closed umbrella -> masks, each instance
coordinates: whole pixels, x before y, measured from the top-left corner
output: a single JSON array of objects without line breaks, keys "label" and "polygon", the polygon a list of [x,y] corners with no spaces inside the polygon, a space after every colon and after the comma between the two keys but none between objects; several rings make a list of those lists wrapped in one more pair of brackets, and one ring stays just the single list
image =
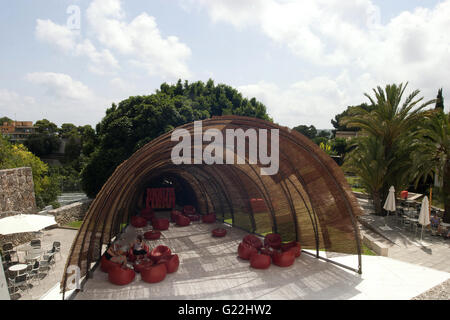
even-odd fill
[{"label": "closed umbrella", "polygon": [[[396,211],[395,194],[395,190],[394,186],[391,186],[389,190],[389,193],[386,199],[385,203],[383,207],[388,213],[389,216],[389,211],[394,212]],[[385,218],[385,226],[381,229],[386,230],[393,230],[387,226],[387,223]]]},{"label": "closed umbrella", "polygon": [[422,201],[418,222],[422,225],[421,236],[421,242],[422,240],[424,227],[430,224],[429,209],[429,203],[427,195],[426,197],[425,195]]},{"label": "closed umbrella", "polygon": [[55,220],[54,216],[47,216],[35,214],[20,214],[11,216],[0,219],[0,234],[5,235],[28,232],[36,232],[41,230],[47,227],[57,224]]}]

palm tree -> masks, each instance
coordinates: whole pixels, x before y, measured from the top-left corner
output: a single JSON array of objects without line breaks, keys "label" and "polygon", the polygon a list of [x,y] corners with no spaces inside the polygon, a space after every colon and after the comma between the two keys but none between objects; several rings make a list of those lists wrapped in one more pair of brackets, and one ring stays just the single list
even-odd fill
[{"label": "palm tree", "polygon": [[445,114],[443,110],[436,109],[436,111],[429,114],[423,123],[419,132],[419,147],[414,155],[415,165],[418,169],[418,173],[416,183],[417,184],[420,178],[426,179],[429,176],[436,174],[442,182],[442,192],[445,211],[443,221],[450,224],[450,113]]},{"label": "palm tree", "polygon": [[398,191],[408,185],[415,172],[411,156],[416,146],[414,143],[418,127],[424,116],[423,109],[436,101],[422,102],[423,97],[418,98],[419,90],[414,91],[402,102],[402,98],[407,85],[387,85],[384,91],[380,86],[373,90],[375,95],[374,99],[366,93],[365,95],[370,101],[372,105],[371,112],[359,107],[355,107],[351,109],[348,116],[342,119],[343,124],[349,127],[361,128],[366,137],[360,138],[355,148],[348,157],[346,167],[355,169],[361,167],[357,171],[366,177],[364,183],[374,202],[375,209],[378,214],[382,214],[382,201],[387,195],[391,184]]}]

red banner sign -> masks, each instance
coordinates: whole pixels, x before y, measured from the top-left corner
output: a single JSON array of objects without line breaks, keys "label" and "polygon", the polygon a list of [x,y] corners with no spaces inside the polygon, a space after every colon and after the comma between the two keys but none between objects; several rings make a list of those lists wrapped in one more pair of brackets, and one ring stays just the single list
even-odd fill
[{"label": "red banner sign", "polygon": [[159,208],[175,208],[175,192],[174,188],[148,188],[147,190],[146,203],[146,207]]}]

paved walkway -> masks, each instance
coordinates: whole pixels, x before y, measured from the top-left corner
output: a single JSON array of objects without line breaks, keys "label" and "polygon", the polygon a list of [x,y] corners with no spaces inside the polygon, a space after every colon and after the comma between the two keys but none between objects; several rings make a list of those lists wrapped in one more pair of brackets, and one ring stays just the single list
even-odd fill
[{"label": "paved walkway", "polygon": [[[308,299],[411,299],[450,278],[449,273],[439,271],[379,256],[363,256],[363,274],[360,275],[327,262],[315,258],[303,253],[290,268],[282,268],[272,265],[266,270],[256,270],[251,268],[248,261],[237,258],[237,247],[246,232],[217,223],[211,225],[195,223],[187,227],[176,227],[172,223],[168,231],[162,231],[162,239],[150,242],[152,247],[158,244],[165,244],[181,257],[178,272],[169,275],[160,283],[150,284],[142,281],[138,273],[130,285],[118,286],[109,283],[107,274],[98,268],[87,282],[83,291],[76,294],[76,299],[104,299],[108,300],[137,299],[219,299],[223,300],[260,299],[279,299],[283,300]],[[352,255],[341,255],[333,259],[339,262],[354,267],[358,257]],[[211,230],[219,226],[228,228],[228,235],[223,238],[212,238]],[[136,230],[129,226],[124,237],[128,240],[136,238]]]},{"label": "paved walkway", "polygon": [[[29,300],[38,300],[50,290],[56,286],[61,280],[68,254],[73,241],[78,230],[73,230],[58,228],[44,231],[41,240],[41,246],[43,249],[50,250],[54,241],[61,241],[61,256],[56,253],[56,263],[46,276],[42,278],[39,282],[35,281],[31,283],[29,291],[20,292],[12,295],[12,299]],[[18,251],[19,259],[23,261],[24,252]],[[19,248],[24,245],[17,247]]]}]

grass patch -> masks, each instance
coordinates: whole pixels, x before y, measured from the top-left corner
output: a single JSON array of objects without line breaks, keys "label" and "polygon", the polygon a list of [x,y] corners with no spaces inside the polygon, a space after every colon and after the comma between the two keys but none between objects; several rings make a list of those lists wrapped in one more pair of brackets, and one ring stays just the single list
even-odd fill
[{"label": "grass patch", "polygon": [[66,225],[68,227],[79,229],[81,226],[83,221],[81,220],[77,221],[73,221]]},{"label": "grass patch", "polygon": [[377,254],[370,249],[364,244],[362,244],[362,255],[376,256]]}]

